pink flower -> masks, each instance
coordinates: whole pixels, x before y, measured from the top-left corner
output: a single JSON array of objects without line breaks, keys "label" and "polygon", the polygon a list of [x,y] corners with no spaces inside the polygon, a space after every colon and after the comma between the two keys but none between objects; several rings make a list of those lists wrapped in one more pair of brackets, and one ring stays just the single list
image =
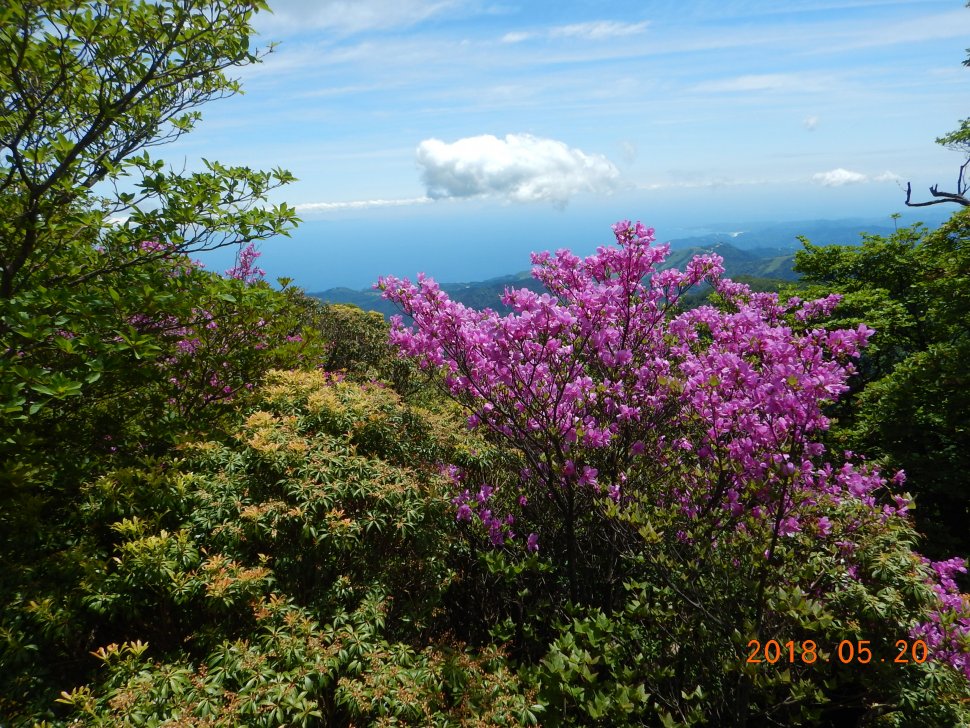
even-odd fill
[{"label": "pink flower", "polygon": [[538,550],[538,542],[539,538],[536,533],[530,533],[526,540],[526,545],[528,553],[536,553]]},{"label": "pink flower", "polygon": [[[525,545],[531,553],[541,536],[557,544],[563,523],[600,504],[581,488],[599,493],[601,470],[608,496],[623,508],[649,497],[678,516],[667,532],[684,543],[694,543],[700,533],[709,533],[716,549],[731,528],[751,539],[768,535],[760,553],[775,534],[804,541],[809,532],[827,538],[837,527],[822,509],[843,504],[860,505],[883,521],[902,516],[908,504],[903,498],[882,510],[887,481],[876,469],[850,453],[830,463],[819,437],[830,426],[825,407],[846,392],[853,362],[873,332],[865,326],[831,331],[807,323],[838,305],[837,295],[810,302],[756,291],[722,277],[723,263],[717,255],[697,256],[682,269],[661,269],[670,248],[654,244],[654,230],[623,220],[612,226],[617,243],[584,258],[563,249],[532,254],[533,276],[546,290],[506,290],[500,301],[512,311],[507,315],[470,309],[448,297],[434,281],[420,274],[415,280],[380,277],[377,287],[414,322],[407,328],[400,316],[392,319],[390,343],[437,379],[444,392],[463,406],[470,425],[510,444],[523,460],[518,491],[508,492],[482,485],[474,498],[467,489],[454,500],[461,521],[475,520],[496,548],[514,537],[507,510],[521,508],[520,530],[531,529]],[[965,620],[950,586],[957,566],[942,561],[931,568],[940,596],[940,614]],[[706,305],[685,310],[678,305],[693,286],[711,286],[727,304],[722,308]],[[859,566],[851,562],[858,546],[848,536],[859,524],[839,524],[839,556],[851,578],[859,578]],[[926,634],[958,655],[950,635],[938,635],[927,625]]]},{"label": "pink flower", "polygon": [[262,279],[265,275],[265,271],[255,266],[255,262],[262,254],[255,249],[255,244],[251,242],[244,248],[238,252],[236,265],[225,271],[228,277],[242,281],[247,284],[251,284]]}]

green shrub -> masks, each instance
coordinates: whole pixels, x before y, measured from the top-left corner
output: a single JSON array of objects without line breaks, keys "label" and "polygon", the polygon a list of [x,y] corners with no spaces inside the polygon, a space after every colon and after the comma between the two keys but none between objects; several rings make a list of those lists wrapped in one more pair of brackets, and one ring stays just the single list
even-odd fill
[{"label": "green shrub", "polygon": [[[439,461],[461,455],[460,431],[451,417],[410,408],[389,387],[354,384],[322,372],[273,372],[254,393],[249,415],[239,415],[237,435],[228,442],[205,441],[182,444],[179,458],[120,468],[86,484],[76,530],[85,537],[65,553],[85,569],[65,569],[62,579],[72,585],[41,604],[22,601],[7,606],[3,624],[7,634],[31,640],[35,648],[15,650],[9,641],[0,657],[20,670],[3,675],[3,693],[33,698],[7,707],[15,715],[89,725],[177,721],[192,725],[344,725],[387,722],[420,725],[514,725],[535,720],[533,702],[498,648],[475,649],[455,637],[453,629],[466,615],[452,613],[448,593],[457,577],[453,565],[463,546],[456,539]],[[72,669],[45,673],[44,666],[61,661]],[[52,699],[61,691],[60,708],[51,712]]]}]

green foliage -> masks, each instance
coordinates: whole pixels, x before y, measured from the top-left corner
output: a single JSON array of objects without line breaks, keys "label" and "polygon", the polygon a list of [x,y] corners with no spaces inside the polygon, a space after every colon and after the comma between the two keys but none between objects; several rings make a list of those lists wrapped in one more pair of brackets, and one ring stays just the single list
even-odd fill
[{"label": "green foliage", "polygon": [[[18,373],[38,371],[33,381],[74,380],[77,372],[97,371],[80,393],[66,399],[34,393],[26,413],[5,418],[0,426],[0,457],[11,464],[0,472],[0,551],[17,563],[30,563],[46,553],[58,551],[71,536],[56,527],[76,509],[79,483],[104,469],[148,455],[161,457],[187,432],[216,433],[223,429],[234,408],[273,366],[295,367],[315,363],[321,350],[316,303],[294,288],[276,292],[263,283],[249,285],[202,271],[180,261],[161,261],[125,269],[123,282],[131,285],[115,304],[110,290],[98,292],[93,284],[69,295],[104,297],[104,315],[64,315],[62,328],[39,339],[15,359],[0,359],[0,382],[17,382]],[[19,578],[15,569],[0,578],[0,588],[13,589]]]},{"label": "green foliage", "polygon": [[[449,466],[458,466],[470,481],[512,486],[523,476],[521,451],[466,431],[458,407],[432,397],[411,365],[391,354],[382,317],[345,306],[321,306],[283,279],[278,290],[248,275],[224,279],[190,262],[189,253],[283,234],[296,220],[292,207],[263,205],[270,190],[293,179],[283,170],[263,172],[206,161],[199,172],[169,172],[146,151],[191,130],[201,104],[239,91],[225,72],[260,60],[249,44],[251,14],[267,9],[262,0],[186,0],[178,2],[32,0],[0,8],[0,393],[0,705],[3,725],[605,725],[800,724],[967,725],[967,686],[951,669],[928,664],[745,664],[749,640],[817,641],[821,657],[843,640],[867,640],[881,657],[936,605],[927,565],[912,553],[913,534],[902,520],[850,505],[805,504],[830,520],[831,531],[813,527],[780,539],[760,517],[713,540],[662,495],[688,473],[658,462],[643,465],[641,503],[621,510],[589,493],[578,505],[579,603],[570,603],[561,555],[564,535],[545,503],[527,504],[549,538],[536,553],[491,548],[483,528],[456,529]],[[967,216],[956,217],[941,232],[901,231],[888,240],[870,238],[861,251],[810,248],[802,263],[816,282],[848,292],[840,322],[868,321],[885,329],[863,363],[855,411],[845,408],[833,439],[905,466],[933,523],[966,519],[967,329]],[[849,571],[842,536],[857,544]]]},{"label": "green foliage", "polygon": [[797,256],[797,268],[813,286],[804,296],[835,292],[845,296],[828,325],[840,327],[863,323],[877,330],[860,363],[852,397],[847,398],[833,411],[837,421],[829,437],[834,447],[855,450],[880,459],[888,468],[905,470],[916,501],[915,519],[930,555],[970,554],[966,525],[970,518],[970,391],[966,365],[970,354],[970,216],[960,211],[938,229],[930,232],[921,226],[903,228],[888,237],[864,236],[861,246],[807,246]]},{"label": "green foliage", "polygon": [[[388,387],[358,385],[318,372],[275,372],[257,392],[249,415],[237,419],[238,432],[231,443],[197,442],[183,444],[179,460],[150,461],[111,472],[85,485],[74,531],[84,536],[67,550],[35,566],[39,573],[64,560],[62,592],[38,600],[25,594],[5,609],[0,660],[5,666],[0,693],[33,699],[5,707],[15,715],[67,716],[48,706],[58,691],[75,720],[92,725],[173,720],[222,725],[301,725],[396,722],[418,725],[516,725],[535,721],[529,697],[496,647],[474,652],[450,636],[462,622],[447,607],[456,550],[445,483],[435,463],[456,454],[455,421],[406,407]],[[52,663],[71,667],[56,674],[45,670]]]},{"label": "green foliage", "polygon": [[961,120],[959,128],[935,139],[937,143],[947,148],[955,151],[970,152],[970,118]]},{"label": "green foliage", "polygon": [[[76,2],[44,0],[5,5],[0,30],[0,94],[5,112],[0,123],[0,138],[6,153],[0,165],[0,198],[5,212],[0,234],[0,253],[4,264],[0,279],[0,297],[6,298],[37,283],[31,277],[54,262],[56,278],[64,286],[117,269],[115,260],[88,270],[61,264],[50,255],[77,242],[166,239],[188,249],[261,238],[284,229],[292,220],[292,209],[283,207],[266,210],[252,206],[272,187],[291,179],[284,171],[265,173],[206,162],[206,171],[184,175],[166,172],[142,150],[177,139],[199,120],[198,105],[239,92],[239,84],[225,76],[225,70],[259,61],[260,55],[249,48],[251,14],[267,7],[259,0],[151,4],[126,0]],[[110,196],[100,196],[97,183],[115,183],[134,176]],[[126,217],[122,224],[104,225],[110,216]]]},{"label": "green foliage", "polygon": [[389,326],[382,315],[375,311],[364,311],[353,304],[323,304],[319,317],[319,327],[326,344],[326,352],[320,364],[327,371],[346,373],[352,379],[364,381],[377,379],[387,381],[397,391],[403,394],[412,394],[420,387],[418,371],[414,364],[399,357],[390,347],[388,341]]},{"label": "green foliage", "polygon": [[292,208],[261,206],[270,190],[293,179],[286,171],[261,172],[205,161],[205,171],[184,174],[164,171],[163,162],[151,160],[145,149],[176,139],[193,127],[202,103],[236,93],[240,87],[223,72],[260,60],[247,41],[252,13],[265,8],[264,2],[193,2],[158,4],[120,0],[75,3],[61,0],[5,5],[0,30],[0,95],[5,113],[0,123],[0,218],[0,407],[7,418],[22,419],[80,396],[108,370],[157,355],[157,341],[131,324],[131,316],[170,308],[157,268],[149,273],[145,269],[186,252],[258,240],[286,231],[296,221]]},{"label": "green foliage", "polygon": [[[629,554],[623,569],[629,576],[619,608],[608,614],[598,608],[578,610],[559,625],[547,652],[531,675],[546,706],[545,725],[624,726],[763,725],[857,725],[914,726],[968,725],[966,680],[952,671],[935,664],[896,663],[898,639],[912,643],[907,631],[935,601],[925,579],[929,568],[911,551],[915,535],[901,518],[885,521],[858,504],[826,510],[834,525],[831,534],[803,533],[788,539],[772,564],[758,553],[762,545],[756,531],[722,542],[716,550],[694,551],[688,542],[678,544],[687,564],[671,559],[670,537],[656,531],[662,513],[639,511],[630,520],[648,535],[640,552]],[[773,569],[772,583],[765,595],[762,632],[753,632],[760,609],[751,574],[759,568]],[[854,647],[866,640],[873,656],[869,663],[839,661],[838,645],[845,639]],[[850,575],[838,531],[852,533],[864,546],[853,554],[860,567]],[[781,646],[781,658],[771,664],[761,650],[759,663],[748,662],[754,638],[761,646],[773,639]],[[704,563],[693,569],[688,563],[696,559]]]},{"label": "green foliage", "polygon": [[[217,428],[221,403],[255,383],[271,366],[297,366],[301,356],[314,357],[316,308],[295,289],[277,293],[262,285],[247,286],[199,271],[185,253],[265,238],[287,230],[295,221],[292,208],[263,206],[268,191],[292,179],[285,171],[261,172],[206,161],[204,171],[184,174],[168,171],[145,150],[179,137],[198,119],[198,105],[238,92],[238,84],[224,72],[260,60],[248,42],[252,13],[265,8],[263,2],[55,2],[6,4],[0,11],[0,95],[5,113],[0,121],[0,409],[0,458],[7,464],[0,474],[0,553],[30,563],[34,549],[59,549],[62,537],[55,524],[74,507],[78,482],[103,467],[106,455],[161,454],[185,427]],[[200,339],[193,358],[177,348],[188,336]],[[267,322],[258,338],[248,333],[264,316]],[[0,578],[0,592],[18,580]]]},{"label": "green foliage", "polygon": [[219,431],[230,398],[241,398],[273,366],[300,366],[302,356],[313,360],[317,343],[316,306],[293,288],[280,292],[203,272],[184,253],[262,238],[285,230],[295,219],[290,208],[260,206],[268,190],[290,179],[285,172],[262,173],[206,162],[205,172],[182,175],[166,171],[143,150],[180,136],[198,117],[196,106],[239,90],[223,71],[259,60],[248,47],[249,19],[263,3],[56,2],[8,4],[0,12],[0,93],[5,111],[0,123],[0,391],[0,553],[10,566],[0,577],[0,596],[16,604],[26,584],[55,586],[80,564],[51,565],[48,560],[74,546],[81,535],[68,526],[78,505],[80,483],[105,469],[141,457],[164,454],[186,429]]}]

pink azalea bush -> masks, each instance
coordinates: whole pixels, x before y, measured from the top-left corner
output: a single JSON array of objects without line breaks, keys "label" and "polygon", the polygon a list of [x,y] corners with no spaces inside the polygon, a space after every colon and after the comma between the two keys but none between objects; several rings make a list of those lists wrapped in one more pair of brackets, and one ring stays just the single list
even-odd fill
[{"label": "pink azalea bush", "polygon": [[[887,477],[849,452],[842,464],[827,462],[818,437],[830,425],[824,408],[846,391],[855,358],[873,332],[863,325],[851,330],[827,330],[811,323],[838,305],[837,295],[811,302],[760,292],[723,278],[722,260],[714,254],[695,257],[683,271],[660,268],[670,248],[654,244],[653,230],[621,220],[613,228],[617,243],[583,259],[566,250],[532,255],[533,275],[545,285],[546,293],[508,289],[501,300],[513,313],[503,317],[490,310],[476,311],[450,300],[432,279],[381,278],[377,286],[413,320],[411,328],[395,317],[390,338],[402,355],[439,374],[445,391],[468,410],[468,424],[512,445],[524,463],[517,481],[469,483],[469,474],[454,469],[456,518],[480,523],[492,546],[542,553],[550,540],[562,555],[573,601],[580,595],[592,539],[583,540],[591,513],[605,514],[613,524],[646,502],[676,514],[676,541],[693,547],[703,540],[716,549],[737,534],[765,533],[763,564],[748,572],[759,580],[757,613],[761,615],[771,570],[796,537],[840,545],[846,575],[859,577],[852,560],[853,534],[865,530],[861,519],[834,522],[839,504],[862,504],[881,522],[904,518],[910,500],[897,489],[904,476]],[[970,606],[950,577],[963,563],[956,560],[921,572],[936,586],[938,610],[911,629],[936,649],[933,656],[970,676]],[[678,304],[688,290],[704,284],[711,286],[722,303],[685,310]]]},{"label": "pink azalea bush", "polygon": [[285,297],[273,292],[264,281],[265,271],[255,264],[261,254],[252,242],[238,251],[235,264],[221,277],[205,272],[202,264],[177,251],[173,246],[154,241],[140,243],[139,253],[158,259],[172,285],[195,291],[194,305],[184,310],[133,314],[127,321],[138,334],[156,336],[164,351],[155,361],[168,387],[168,403],[182,416],[194,415],[209,405],[231,403],[241,394],[252,390],[264,371],[278,359],[278,365],[292,359],[299,362],[304,344],[304,327],[283,310]]}]

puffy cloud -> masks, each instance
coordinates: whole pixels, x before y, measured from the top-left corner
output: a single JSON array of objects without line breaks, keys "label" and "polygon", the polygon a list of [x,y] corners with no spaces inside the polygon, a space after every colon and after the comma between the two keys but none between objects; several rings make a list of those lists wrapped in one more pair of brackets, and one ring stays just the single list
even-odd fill
[{"label": "puffy cloud", "polygon": [[619,183],[619,172],[615,165],[603,155],[586,153],[556,140],[540,138],[527,134],[508,134],[502,140],[490,134],[465,138],[449,143],[436,139],[422,140],[417,149],[417,161],[430,198],[448,198],[495,197],[518,202],[550,202],[562,206],[573,196],[582,192],[610,192]]},{"label": "puffy cloud", "polygon": [[869,178],[866,175],[841,168],[837,168],[829,171],[817,173],[813,175],[813,180],[821,185],[832,187],[843,186],[847,184],[851,184],[867,182]]}]

